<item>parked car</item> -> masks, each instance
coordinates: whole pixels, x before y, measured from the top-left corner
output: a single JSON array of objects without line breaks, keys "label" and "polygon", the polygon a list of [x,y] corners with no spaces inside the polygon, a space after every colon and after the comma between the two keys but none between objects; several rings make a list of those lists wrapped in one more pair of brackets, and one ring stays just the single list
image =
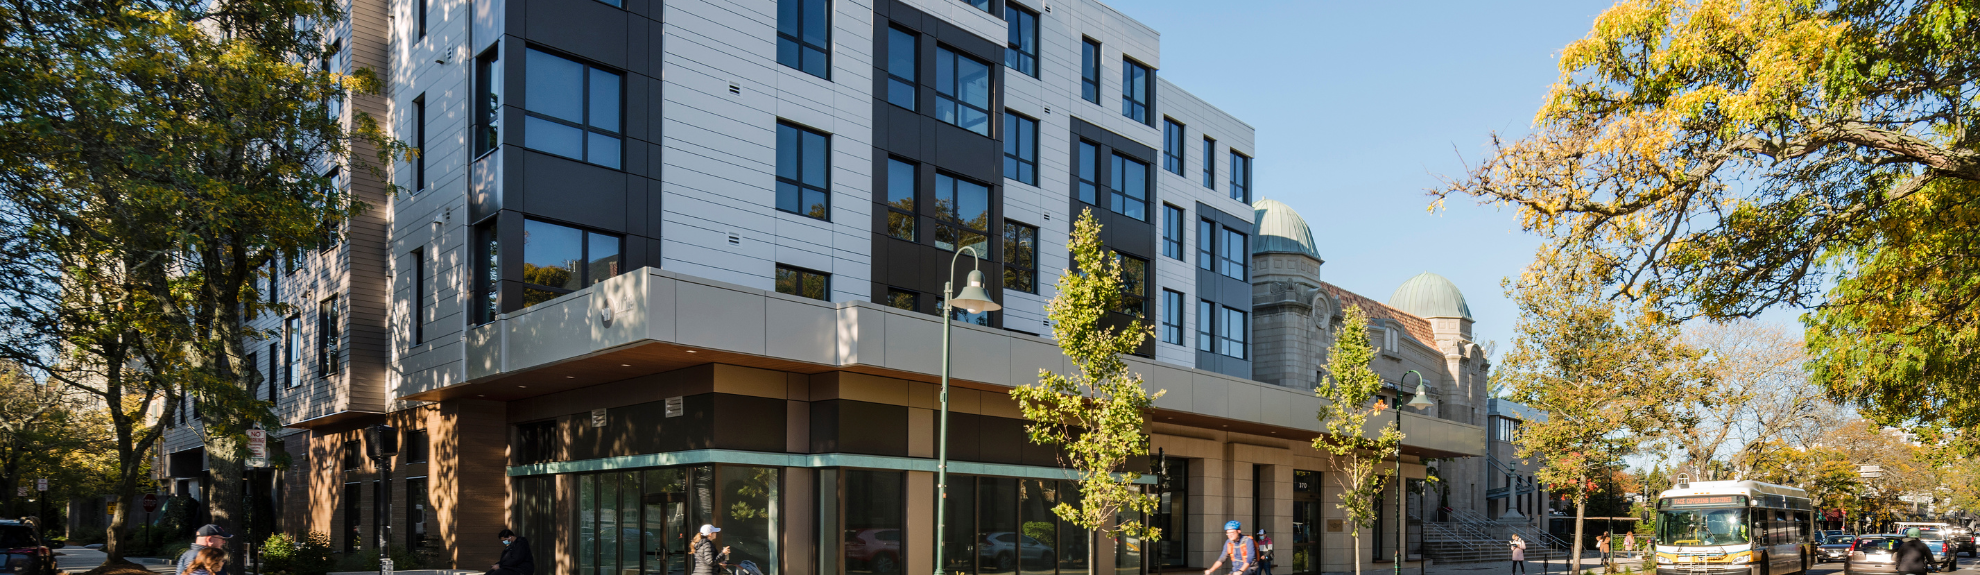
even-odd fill
[{"label": "parked car", "polygon": [[64,546],[62,542],[45,542],[34,524],[30,521],[12,520],[0,520],[0,574],[19,575],[60,575],[53,551]]},{"label": "parked car", "polygon": [[1850,554],[1844,566],[1845,575],[1883,574],[1895,573],[1895,552],[1903,537],[1893,534],[1876,534],[1856,537]]},{"label": "parked car", "polygon": [[1817,563],[1825,563],[1829,561],[1843,561],[1848,559],[1854,543],[1854,537],[1850,535],[1828,535],[1817,549],[1816,559]]},{"label": "parked car", "polygon": [[1937,529],[1921,529],[1919,539],[1925,542],[1932,552],[1933,561],[1938,567],[1938,571],[1952,571],[1957,569],[1956,557],[1950,550],[1944,533]]}]

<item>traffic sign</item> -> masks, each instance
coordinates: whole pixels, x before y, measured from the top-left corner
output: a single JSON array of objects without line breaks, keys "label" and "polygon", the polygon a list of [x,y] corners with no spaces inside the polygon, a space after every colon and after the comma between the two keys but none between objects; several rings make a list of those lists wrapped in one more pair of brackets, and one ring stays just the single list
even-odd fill
[{"label": "traffic sign", "polygon": [[17,496],[22,497],[27,497],[29,493],[29,487],[25,485],[19,485],[17,491]]},{"label": "traffic sign", "polygon": [[48,490],[49,480],[45,478],[40,478],[36,480],[36,490],[44,492]]},{"label": "traffic sign", "polygon": [[260,429],[247,429],[249,457],[253,459],[266,459],[268,455],[267,452],[267,431]]},{"label": "traffic sign", "polygon": [[154,493],[147,493],[141,497],[140,502],[141,508],[147,513],[151,513],[157,510],[159,502],[157,495]]}]

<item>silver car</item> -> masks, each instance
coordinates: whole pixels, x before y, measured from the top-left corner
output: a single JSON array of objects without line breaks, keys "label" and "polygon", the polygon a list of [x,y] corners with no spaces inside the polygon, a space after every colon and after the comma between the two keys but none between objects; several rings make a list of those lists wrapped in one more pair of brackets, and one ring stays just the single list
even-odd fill
[{"label": "silver car", "polygon": [[1879,534],[1858,536],[1845,564],[1844,572],[1848,575],[1873,574],[1888,574],[1895,573],[1895,552],[1903,537],[1893,534]]}]

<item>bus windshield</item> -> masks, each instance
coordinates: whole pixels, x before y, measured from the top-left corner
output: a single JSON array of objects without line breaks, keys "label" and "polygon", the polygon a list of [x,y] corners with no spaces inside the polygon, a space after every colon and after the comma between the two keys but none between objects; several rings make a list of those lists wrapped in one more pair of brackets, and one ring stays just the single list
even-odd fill
[{"label": "bus windshield", "polygon": [[1750,541],[1746,521],[1747,510],[1743,508],[1727,509],[1669,509],[1660,511],[1657,523],[1658,541],[1676,545],[1720,545],[1743,544]]}]

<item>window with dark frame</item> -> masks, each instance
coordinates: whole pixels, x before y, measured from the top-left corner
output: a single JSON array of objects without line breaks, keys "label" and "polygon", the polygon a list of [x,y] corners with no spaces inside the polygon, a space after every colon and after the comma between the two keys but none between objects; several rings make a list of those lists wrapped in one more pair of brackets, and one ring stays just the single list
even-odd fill
[{"label": "window with dark frame", "polygon": [[1208,301],[1199,299],[1196,319],[1197,329],[1197,350],[1204,352],[1214,352],[1216,348],[1216,341],[1214,335],[1214,327],[1216,322],[1215,305]]},{"label": "window with dark frame", "polygon": [[412,101],[414,126],[413,127],[415,142],[418,148],[414,164],[412,188],[415,194],[427,189],[427,163],[428,149],[426,135],[426,119],[427,121],[425,94],[421,94]]},{"label": "window with dark frame", "polygon": [[242,362],[246,372],[246,376],[250,382],[248,397],[252,398],[260,395],[260,390],[263,385],[273,386],[273,382],[262,374],[257,352],[249,351]]},{"label": "window with dark frame", "polygon": [[499,144],[500,102],[499,92],[501,85],[499,78],[501,69],[499,65],[500,47],[499,43],[476,58],[475,90],[472,105],[475,111],[474,153],[476,158],[495,150]]},{"label": "window with dark frame", "polygon": [[888,84],[887,98],[890,103],[911,110],[917,110],[918,84],[918,35],[897,27],[888,27],[887,62]]},{"label": "window with dark frame", "polygon": [[991,259],[986,242],[990,228],[990,190],[986,185],[958,178],[946,173],[937,172],[934,206],[937,210],[935,247],[951,251],[959,251],[961,247],[973,247],[981,259]]},{"label": "window with dark frame", "polygon": [[361,450],[361,442],[353,440],[349,440],[342,443],[342,471],[357,471],[362,468],[363,460],[363,456]]},{"label": "window with dark frame", "polygon": [[1154,73],[1150,68],[1132,60],[1123,58],[1122,115],[1141,123],[1152,125],[1151,109]]},{"label": "window with dark frame", "polygon": [[917,221],[916,203],[918,187],[918,168],[916,164],[889,157],[886,185],[887,234],[893,238],[911,242],[917,241],[916,227]]},{"label": "window with dark frame", "polygon": [[[343,189],[341,166],[332,166],[329,171],[324,174],[325,188],[321,190],[323,200],[325,204],[335,204],[341,201],[340,197]],[[341,238],[339,224],[326,218],[320,224],[318,230],[318,250],[330,250],[337,247]]]},{"label": "window with dark frame", "polygon": [[1172,119],[1164,118],[1164,136],[1163,157],[1164,169],[1178,175],[1183,175],[1185,163],[1185,126]]},{"label": "window with dark frame", "polygon": [[1038,182],[1037,166],[1038,162],[1038,121],[1006,110],[1005,115],[1004,152],[1004,173],[1005,177],[1036,186]]},{"label": "window with dark frame", "polygon": [[1150,166],[1146,163],[1118,153],[1113,154],[1110,177],[1110,210],[1144,222],[1148,220],[1147,205],[1150,194],[1149,185]]},{"label": "window with dark frame", "polygon": [[1202,182],[1204,187],[1214,189],[1216,180],[1215,157],[1216,139],[1208,137],[1204,137],[1202,144],[1203,149],[1202,154],[1203,161]]},{"label": "window with dark frame", "polygon": [[1251,202],[1249,193],[1251,180],[1251,158],[1233,150],[1230,155],[1230,198],[1247,203]]},{"label": "window with dark frame", "polygon": [[1011,290],[1034,294],[1038,293],[1037,278],[1037,227],[1006,219],[1004,223],[1004,240],[1003,247],[1004,269],[1003,288]]},{"label": "window with dark frame", "polygon": [[341,322],[337,296],[334,295],[319,302],[317,316],[317,345],[316,350],[318,376],[326,378],[338,373],[340,364]]},{"label": "window with dark frame", "polygon": [[972,6],[985,12],[994,14],[994,8],[992,0],[965,0]]},{"label": "window with dark frame", "polygon": [[534,150],[616,169],[622,166],[623,135],[621,131],[622,79],[621,74],[531,48],[526,51],[524,144]]},{"label": "window with dark frame", "polygon": [[285,331],[286,343],[285,362],[283,376],[285,387],[295,387],[301,384],[297,375],[302,355],[302,336],[301,331],[302,321],[300,315],[293,315],[285,320],[287,325]]},{"label": "window with dark frame", "polygon": [[430,454],[428,436],[426,431],[413,429],[406,429],[401,432],[402,438],[400,447],[401,453],[400,462],[404,464],[422,463],[427,462]]},{"label": "window with dark frame", "polygon": [[622,272],[622,239],[616,235],[581,229],[540,220],[524,220],[522,309],[533,306],[603,281]]},{"label": "window with dark frame", "polygon": [[1098,205],[1099,175],[1099,148],[1096,144],[1082,140],[1077,144],[1075,161],[1077,172],[1076,195],[1079,201],[1089,204]]},{"label": "window with dark frame", "polygon": [[952,50],[945,46],[937,46],[936,116],[939,120],[985,136],[990,136],[991,74],[990,64]]},{"label": "window with dark frame", "polygon": [[1121,266],[1122,289],[1122,299],[1120,307],[1114,311],[1123,314],[1144,317],[1148,316],[1146,308],[1149,297],[1149,265],[1148,260],[1116,251],[1113,255]]},{"label": "window with dark frame", "polygon": [[1219,353],[1234,358],[1243,359],[1247,357],[1246,352],[1247,314],[1242,311],[1228,307],[1221,307],[1222,319],[1218,335],[1220,346]]},{"label": "window with dark frame", "polygon": [[1185,209],[1169,204],[1163,204],[1162,237],[1162,255],[1178,260],[1185,260],[1184,238],[1185,230]]},{"label": "window with dark frame", "polygon": [[1084,39],[1082,45],[1081,65],[1082,69],[1082,99],[1096,104],[1100,104],[1101,48],[1099,43],[1091,39]]},{"label": "window with dark frame", "polygon": [[282,363],[281,355],[282,347],[279,342],[269,344],[266,348],[267,360],[267,373],[268,382],[266,399],[272,404],[278,403],[279,395],[278,389],[287,384],[282,379]]},{"label": "window with dark frame", "polygon": [[1221,254],[1219,270],[1221,274],[1234,279],[1242,280],[1248,280],[1247,272],[1248,260],[1248,239],[1247,235],[1227,227],[1222,229],[1222,235],[1219,239]]},{"label": "window with dark frame", "polygon": [[412,272],[413,284],[410,300],[411,317],[410,317],[412,345],[420,345],[424,343],[424,326],[426,319],[425,299],[426,289],[425,259],[423,248],[415,248],[408,253],[412,263]]},{"label": "window with dark frame", "polygon": [[1183,336],[1184,295],[1179,292],[1164,289],[1160,312],[1161,316],[1161,341],[1168,344],[1181,345]]},{"label": "window with dark frame", "polygon": [[778,0],[778,35],[777,55],[779,64],[825,79],[829,80],[831,31],[831,2],[827,0]]},{"label": "window with dark frame", "polygon": [[500,241],[498,225],[492,221],[476,227],[475,256],[478,277],[474,280],[477,294],[474,307],[473,321],[478,325],[494,321],[500,312]]},{"label": "window with dark frame", "polygon": [[781,121],[777,127],[777,186],[776,191],[777,209],[821,220],[830,220],[830,149],[829,136],[820,132]]},{"label": "window with dark frame", "polygon": [[1039,14],[1018,5],[1007,3],[1005,15],[1008,22],[1008,37],[1005,64],[1019,73],[1034,77],[1039,77],[1038,62]]},{"label": "window with dark frame", "polygon": [[1206,218],[1199,220],[1197,228],[1198,264],[1199,269],[1213,271],[1217,270],[1217,257],[1215,249],[1217,225],[1214,221]]},{"label": "window with dark frame", "polygon": [[432,529],[427,520],[430,516],[428,509],[430,505],[430,495],[427,477],[414,477],[406,479],[406,502],[407,508],[405,544],[408,550],[418,553],[432,552],[436,542],[431,533]]},{"label": "window with dark frame", "polygon": [[423,39],[427,36],[428,20],[428,11],[429,9],[428,0],[418,0],[416,3],[416,14],[417,38]]},{"label": "window with dark frame", "polygon": [[918,311],[918,293],[912,291],[895,288],[889,288],[884,303],[890,307],[910,311]]},{"label": "window with dark frame", "polygon": [[829,274],[801,268],[778,264],[776,268],[775,286],[776,292],[791,295],[830,302],[829,287]]},{"label": "window with dark frame", "polygon": [[[362,542],[364,538],[362,531],[363,508],[362,501],[362,484],[357,482],[344,484],[343,494],[344,512],[344,539],[343,546],[346,553],[358,551],[362,546]],[[351,443],[346,443],[346,451],[355,451]]]},{"label": "window with dark frame", "polygon": [[515,465],[527,465],[557,460],[562,443],[558,432],[557,423],[555,419],[518,424],[516,430],[517,448],[514,452],[515,456]]}]

